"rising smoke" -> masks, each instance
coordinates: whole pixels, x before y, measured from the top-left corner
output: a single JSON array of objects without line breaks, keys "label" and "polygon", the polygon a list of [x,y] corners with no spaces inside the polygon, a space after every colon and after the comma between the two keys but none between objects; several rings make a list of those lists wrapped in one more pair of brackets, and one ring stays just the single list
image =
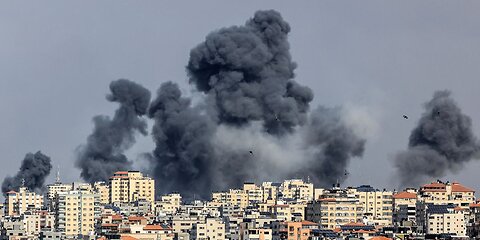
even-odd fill
[{"label": "rising smoke", "polygon": [[110,87],[111,94],[107,95],[107,100],[114,102],[118,102],[120,106],[116,111],[112,120],[107,116],[100,115],[93,118],[94,126],[93,132],[88,138],[86,144],[79,147],[78,157],[76,163],[77,167],[81,168],[81,177],[88,182],[103,181],[107,181],[114,172],[120,170],[129,170],[131,167],[131,163],[123,153],[135,143],[135,135],[137,132],[144,135],[147,135],[147,125],[145,121],[141,119],[141,115],[146,115],[151,96],[149,90],[138,84],[128,80],[122,79],[111,82]]},{"label": "rising smoke", "polygon": [[41,190],[44,184],[46,178],[49,174],[52,168],[51,161],[50,157],[46,156],[39,151],[34,154],[28,153],[23,160],[19,170],[16,175],[12,177],[10,176],[6,176],[2,184],[2,191],[5,195],[5,193],[11,190],[18,191],[22,184],[30,190]]},{"label": "rising smoke", "polygon": [[201,197],[208,198],[211,190],[221,190],[232,187],[239,187],[244,181],[281,180],[287,177],[311,177],[315,184],[326,186],[336,182],[345,180],[345,171],[351,158],[362,156],[365,142],[345,121],[342,111],[338,108],[332,109],[321,107],[309,114],[309,107],[314,95],[309,88],[299,84],[293,80],[296,65],[291,59],[287,38],[290,28],[277,11],[257,11],[245,25],[220,29],[209,34],[204,42],[191,50],[187,71],[191,82],[200,93],[204,93],[204,100],[194,106],[189,98],[183,97],[177,85],[172,83],[164,83],[157,92],[157,96],[151,105],[148,116],[156,121],[152,132],[156,147],[150,158],[152,174],[161,184],[160,193],[178,191],[190,197],[193,193],[201,193]]},{"label": "rising smoke", "polygon": [[157,97],[152,103],[149,110],[149,116],[155,120],[155,124],[152,132],[156,146],[151,161],[153,165],[153,173],[156,179],[162,183],[161,191],[167,192],[174,191],[181,191],[186,194],[190,195],[196,192],[206,194],[213,184],[212,173],[215,159],[210,141],[215,130],[216,126],[208,117],[202,114],[199,108],[192,107],[190,99],[182,97],[179,89],[177,85],[170,82],[162,84],[157,93]]},{"label": "rising smoke", "polygon": [[209,34],[204,42],[191,50],[189,62],[187,68],[190,78],[190,82],[194,84],[198,90],[207,94],[219,123],[225,123],[240,126],[253,120],[259,120],[263,122],[267,131],[271,133],[280,134],[293,131],[293,127],[305,123],[309,104],[313,98],[313,92],[307,87],[301,86],[293,80],[296,65],[291,59],[287,37],[290,30],[289,24],[283,20],[278,12],[272,11],[258,11],[253,18],[248,21],[245,26],[238,26],[220,29]]},{"label": "rising smoke", "polygon": [[462,113],[460,109],[450,95],[449,91],[437,91],[431,100],[425,104],[425,111],[418,123],[416,127],[411,133],[409,140],[409,145],[407,150],[398,154],[395,159],[395,165],[398,171],[402,186],[411,186],[418,185],[427,178],[436,178],[444,176],[449,171],[455,171],[463,167],[463,164],[475,158],[479,158],[480,147],[479,143],[472,131],[472,126],[470,117]]}]

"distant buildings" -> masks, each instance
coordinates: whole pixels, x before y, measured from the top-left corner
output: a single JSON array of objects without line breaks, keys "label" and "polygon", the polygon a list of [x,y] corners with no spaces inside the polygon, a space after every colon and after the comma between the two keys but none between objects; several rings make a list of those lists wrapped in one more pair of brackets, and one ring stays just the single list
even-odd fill
[{"label": "distant buildings", "polygon": [[317,188],[311,183],[298,179],[286,180],[280,183],[266,182],[259,184],[249,182],[244,184],[241,189],[232,189],[222,192],[213,192],[211,200],[196,200],[185,203],[179,193],[171,193],[155,198],[155,181],[137,171],[121,171],[113,174],[109,182],[83,183],[62,183],[58,180],[48,187],[44,197],[21,186],[18,192],[10,191],[5,195],[4,214],[1,218],[1,239],[114,239],[191,240],[195,239],[272,240],[369,239],[466,239],[480,236],[480,203],[476,202],[474,190],[455,182],[435,182],[426,184],[417,189],[410,188],[399,192],[378,189],[365,185],[343,188],[337,184],[330,188]]}]

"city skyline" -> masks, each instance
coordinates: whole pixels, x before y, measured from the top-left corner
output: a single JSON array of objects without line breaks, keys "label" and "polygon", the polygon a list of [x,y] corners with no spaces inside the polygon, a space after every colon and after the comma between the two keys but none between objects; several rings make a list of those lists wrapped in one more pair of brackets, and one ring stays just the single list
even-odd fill
[{"label": "city skyline", "polygon": [[[198,15],[198,26],[189,28],[187,21],[178,26],[152,21],[162,19],[161,8],[148,10],[143,6],[135,6],[144,12],[150,28],[137,28],[146,24],[129,6],[115,6],[112,21],[98,21],[97,29],[88,28],[80,13],[67,20],[62,16],[74,10],[65,4],[65,13],[55,13],[48,17],[39,11],[20,22],[18,17],[34,7],[14,4],[3,9],[5,43],[4,48],[1,103],[6,117],[1,124],[5,127],[1,139],[1,151],[5,153],[5,163],[10,163],[0,172],[1,176],[13,175],[26,153],[40,150],[52,158],[53,168],[60,165],[63,179],[70,181],[78,180],[80,173],[74,168],[77,146],[84,143],[93,126],[91,117],[101,114],[112,116],[116,105],[103,100],[108,91],[108,82],[121,78],[126,78],[146,86],[152,93],[164,82],[171,80],[180,85],[182,92],[198,101],[201,97],[187,85],[185,70],[188,60],[188,52],[199,43],[213,30],[234,25],[242,25],[258,9],[277,9],[292,27],[289,39],[293,61],[297,62],[296,81],[311,88],[315,95],[312,105],[341,106],[349,109],[355,120],[361,122],[366,139],[365,152],[363,158],[354,158],[346,168],[349,173],[346,185],[356,182],[373,185],[385,185],[390,189],[396,189],[392,159],[395,154],[406,149],[409,134],[423,113],[422,105],[430,99],[435,91],[448,89],[465,114],[472,118],[474,133],[479,134],[480,117],[475,105],[478,82],[474,80],[478,70],[472,63],[478,61],[478,46],[474,43],[477,36],[470,34],[476,26],[475,15],[467,5],[453,7],[449,3],[443,2],[432,5],[406,4],[382,5],[390,15],[380,11],[379,7],[370,9],[371,19],[357,12],[350,14],[349,18],[337,18],[334,13],[348,13],[348,8],[343,4],[321,3],[306,7],[281,3],[277,6],[263,2],[261,6],[238,5],[240,10],[231,15],[227,6],[218,5],[226,10],[214,18]],[[460,172],[447,174],[443,179],[452,179],[477,187],[476,170],[480,165],[477,161],[470,161]],[[148,137],[138,137],[138,143],[126,153],[136,169],[143,170],[142,162],[136,161],[139,155],[154,149],[153,142]],[[91,13],[94,19],[101,20],[101,10],[112,6],[107,4]],[[54,27],[37,27],[35,32],[22,30],[29,24]],[[37,48],[32,34],[37,35],[46,48]],[[142,37],[121,38],[136,32]],[[309,22],[318,23],[318,28],[307,27]],[[360,9],[369,9],[369,4],[359,4]],[[118,42],[112,42],[109,33],[117,37]],[[386,171],[371,171],[374,165]],[[52,33],[53,37],[41,34],[41,30]],[[446,17],[443,24],[437,22],[438,17]],[[402,10],[411,13],[406,16],[401,15]],[[121,22],[125,17],[133,22]],[[149,121],[149,132],[154,122]],[[169,18],[175,19],[179,17],[173,14]],[[410,119],[401,118],[405,113]],[[310,14],[298,14],[305,10]],[[170,30],[162,32],[162,26]],[[53,179],[55,174],[50,174],[49,179]],[[451,16],[462,16],[456,20]],[[153,40],[162,40],[160,44]]]}]

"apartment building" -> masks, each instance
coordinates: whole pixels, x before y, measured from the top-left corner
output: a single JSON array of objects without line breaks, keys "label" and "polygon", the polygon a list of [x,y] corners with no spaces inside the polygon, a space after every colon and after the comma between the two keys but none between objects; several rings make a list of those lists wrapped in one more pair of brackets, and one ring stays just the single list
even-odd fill
[{"label": "apartment building", "polygon": [[270,201],[276,201],[279,191],[279,187],[282,185],[279,183],[267,182],[263,182],[261,187],[262,189],[263,198],[263,202]]},{"label": "apartment building", "polygon": [[248,200],[250,204],[263,202],[264,201],[263,196],[263,191],[261,187],[256,185],[256,184],[248,182],[245,182],[243,186],[243,190],[244,190],[248,197]]},{"label": "apartment building", "polygon": [[364,220],[370,224],[382,226],[392,225],[393,205],[393,199],[392,201],[393,191],[380,190],[376,189],[368,185],[363,185],[357,188],[352,188],[348,190],[355,195],[355,197],[359,199],[359,204],[362,208]]},{"label": "apartment building", "polygon": [[73,190],[73,186],[72,184],[68,184],[57,182],[55,182],[55,183],[47,185],[47,197],[49,201],[54,201],[54,200],[56,196],[59,192],[67,192]]},{"label": "apartment building", "polygon": [[190,235],[190,239],[205,240],[222,239],[226,239],[225,236],[225,226],[224,222],[220,219],[214,218],[207,218],[205,222],[206,223],[200,223],[194,224],[192,234]]},{"label": "apartment building", "polygon": [[99,206],[100,202],[100,195],[96,193],[80,191],[72,191],[59,193],[58,194],[56,206],[57,206],[56,213],[56,228],[58,232],[64,233],[67,237],[88,236],[94,232],[95,228],[95,220],[100,214],[100,210]]},{"label": "apartment building", "polygon": [[424,185],[420,188],[419,193],[421,200],[428,204],[434,204],[438,205],[447,204],[453,204],[467,209],[470,204],[475,202],[475,192],[474,190],[464,186],[457,182],[452,183],[448,182],[437,181],[429,184]]},{"label": "apartment building", "polygon": [[162,195],[161,200],[156,202],[155,207],[155,214],[159,215],[160,214],[170,214],[170,215],[174,214],[180,209],[182,198],[180,194],[176,193],[171,193],[173,194]]},{"label": "apartment building", "polygon": [[429,204],[427,206],[425,223],[426,221],[425,234],[453,234],[459,237],[466,237],[467,231],[467,223],[465,217],[464,209],[461,208],[452,204],[446,205],[439,205]]},{"label": "apartment building", "polygon": [[301,200],[310,201],[314,199],[314,185],[311,183],[305,182],[301,179],[292,179],[290,180],[285,180],[281,185],[279,190],[282,197],[282,198],[287,199],[296,199]]},{"label": "apartment building", "polygon": [[29,210],[41,209],[43,205],[43,196],[30,191],[25,187],[20,187],[18,192],[14,191],[10,191],[6,193],[5,200],[5,215],[10,216],[20,215],[24,213]]},{"label": "apartment building", "polygon": [[361,222],[363,219],[363,208],[358,199],[355,195],[348,192],[346,189],[334,188],[329,190],[325,190],[324,194],[317,200],[312,201],[307,204],[306,213],[306,220],[318,223],[325,229],[334,229],[344,224],[357,222]]},{"label": "apartment building", "polygon": [[100,204],[104,204],[104,205],[109,203],[109,199],[110,191],[108,184],[104,182],[96,182],[93,184],[93,188],[94,192],[98,193],[100,197],[99,202],[100,200]]},{"label": "apartment building", "polygon": [[138,171],[120,171],[115,173],[110,179],[110,203],[133,202],[138,201],[136,200],[144,199],[150,202],[152,207],[154,204],[155,188],[153,179],[149,177],[143,176],[143,174]]},{"label": "apartment building", "polygon": [[405,191],[397,193],[392,196],[393,200],[393,219],[394,223],[400,226],[404,225],[407,222],[414,223],[416,220],[416,210],[417,194],[415,189],[408,189]]}]

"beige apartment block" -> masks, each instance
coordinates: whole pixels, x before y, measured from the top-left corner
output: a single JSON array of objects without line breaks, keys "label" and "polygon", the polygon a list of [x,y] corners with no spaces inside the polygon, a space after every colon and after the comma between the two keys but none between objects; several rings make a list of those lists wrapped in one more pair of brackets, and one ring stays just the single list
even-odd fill
[{"label": "beige apartment block", "polygon": [[212,202],[216,203],[220,203],[224,205],[237,206],[243,209],[247,207],[249,204],[249,196],[247,192],[245,190],[241,189],[231,189],[227,192],[216,192],[212,193]]},{"label": "beige apartment block", "polygon": [[419,193],[421,200],[428,204],[429,203],[438,205],[443,204],[454,204],[460,206],[467,209],[470,204],[475,202],[475,191],[472,189],[464,186],[457,182],[449,183],[451,182],[445,182],[438,181],[428,184],[424,185],[420,188]]},{"label": "beige apartment block", "polygon": [[362,206],[357,198],[353,196],[342,193],[335,193],[326,195],[318,200],[313,201],[307,204],[306,213],[306,220],[315,222],[320,224],[322,228],[329,229],[334,229],[340,226],[348,223],[361,222],[363,217],[363,211]]},{"label": "beige apartment block", "polygon": [[272,240],[272,229],[262,228],[256,228],[252,229],[244,229],[241,235],[240,240]]},{"label": "beige apartment block", "polygon": [[100,213],[99,202],[100,196],[96,193],[90,193],[79,191],[71,191],[69,192],[63,192],[58,194],[57,200],[56,219],[57,219],[56,226],[57,231],[64,233],[67,236],[75,236],[80,235],[89,236],[95,229],[95,220],[97,216],[98,218]]},{"label": "beige apartment block", "polygon": [[156,201],[155,206],[155,214],[160,214],[160,213],[173,215],[174,214],[180,209],[182,198],[180,194],[176,193],[175,193],[164,195],[161,197],[161,201]]},{"label": "beige apartment block", "polygon": [[259,203],[264,201],[263,196],[263,192],[261,187],[253,183],[244,183],[243,188],[243,189],[245,192],[247,194],[249,203]]},{"label": "beige apartment block", "polygon": [[110,203],[125,203],[134,202],[140,199],[146,200],[150,202],[152,206],[154,205],[155,187],[153,179],[149,177],[143,176],[143,174],[138,171],[120,171],[115,173],[110,179]]},{"label": "beige apartment block", "polygon": [[467,232],[467,223],[465,219],[465,215],[464,210],[460,207],[453,207],[442,205],[432,205],[428,207],[426,217],[426,234],[438,234],[445,233],[454,234],[460,237],[465,237]]},{"label": "beige apartment block", "polygon": [[304,220],[305,219],[304,215],[307,204],[299,203],[291,203],[289,204],[279,204],[273,205],[269,207],[268,212],[271,212],[275,217],[277,219],[284,221],[293,221],[295,217],[295,216],[299,216],[300,220]]},{"label": "beige apartment block", "polygon": [[279,186],[280,184],[269,182],[263,182],[261,187],[262,189],[262,195],[263,202],[274,201],[276,202],[279,189]]},{"label": "beige apartment block", "polygon": [[392,196],[393,200],[393,221],[394,225],[404,225],[404,222],[416,222],[416,212],[417,194],[415,189],[408,189],[405,191],[397,193]]},{"label": "beige apartment block", "polygon": [[5,202],[5,215],[11,216],[20,215],[24,213],[28,210],[32,210],[39,209],[43,206],[43,196],[30,191],[25,187],[20,187],[18,192],[10,191],[6,193]]},{"label": "beige apartment block", "polygon": [[364,219],[370,224],[384,226],[392,225],[393,221],[392,219],[393,213],[393,198],[392,200],[393,192],[391,191],[381,190],[375,189],[369,186],[359,186],[361,187],[349,189],[351,193],[355,194],[355,197],[359,199],[359,203],[361,206]]},{"label": "beige apartment block", "polygon": [[310,201],[314,199],[314,185],[311,183],[305,182],[301,179],[292,179],[290,180],[285,180],[280,187],[280,191],[284,199],[297,199],[301,200]]},{"label": "beige apartment block", "polygon": [[95,182],[93,185],[93,191],[99,194],[100,198],[100,203],[104,205],[109,203],[109,197],[110,189],[107,183],[103,182]]},{"label": "beige apartment block", "polygon": [[67,192],[73,190],[73,186],[72,184],[68,184],[57,182],[52,184],[47,185],[47,196],[49,200],[50,201],[54,201],[55,198],[59,192]]},{"label": "beige apartment block", "polygon": [[191,239],[203,240],[226,239],[225,236],[225,225],[223,221],[219,219],[213,218],[207,218],[205,222],[206,223],[199,223],[194,225],[193,230],[194,230],[190,238]]}]

